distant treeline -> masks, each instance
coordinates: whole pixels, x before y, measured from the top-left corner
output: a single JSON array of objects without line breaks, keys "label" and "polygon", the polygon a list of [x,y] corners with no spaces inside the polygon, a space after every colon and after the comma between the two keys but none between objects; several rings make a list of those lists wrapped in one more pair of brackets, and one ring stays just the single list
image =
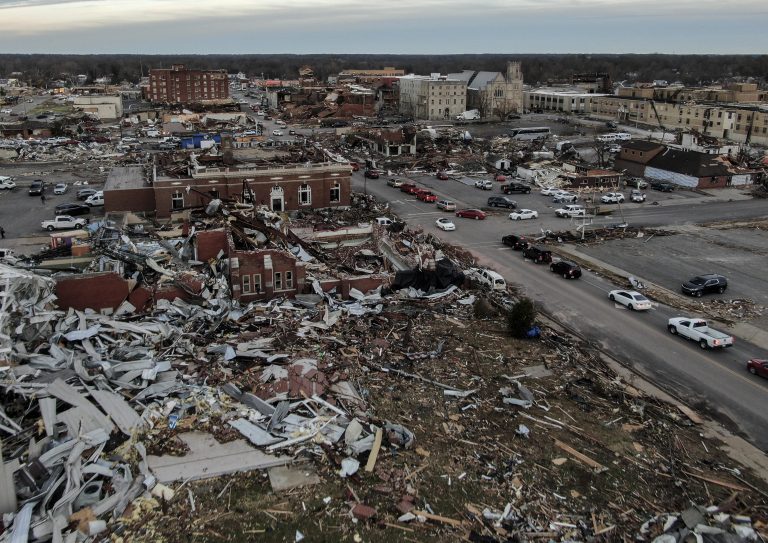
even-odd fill
[{"label": "distant treeline", "polygon": [[167,67],[174,63],[182,63],[191,68],[206,69],[225,69],[230,73],[243,72],[250,76],[261,76],[278,79],[296,79],[299,66],[310,65],[321,80],[345,69],[376,69],[388,66],[403,68],[408,73],[422,74],[455,72],[463,69],[504,71],[507,60],[522,61],[525,82],[529,84],[545,83],[549,80],[567,79],[572,73],[607,72],[614,81],[648,81],[655,80],[680,81],[690,86],[750,78],[763,83],[768,75],[768,55],[714,55],[616,54],[531,54],[405,55],[372,54],[354,55],[221,55],[108,55],[0,54],[0,77],[8,77],[13,72],[23,72],[24,82],[41,86],[52,80],[68,75],[87,74],[90,82],[99,77],[110,76],[113,82],[127,81],[136,82],[152,68]]}]

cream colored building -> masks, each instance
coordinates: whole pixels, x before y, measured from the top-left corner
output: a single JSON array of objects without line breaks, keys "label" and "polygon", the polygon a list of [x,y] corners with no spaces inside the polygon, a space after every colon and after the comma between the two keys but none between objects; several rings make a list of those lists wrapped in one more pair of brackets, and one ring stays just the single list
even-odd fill
[{"label": "cream colored building", "polygon": [[74,97],[73,107],[83,111],[96,114],[101,119],[114,119],[121,118],[123,114],[122,97],[110,95],[88,95],[84,96],[78,96]]},{"label": "cream colored building", "polygon": [[430,76],[422,76],[411,74],[399,78],[399,90],[400,94],[399,109],[401,114],[424,120],[445,120],[452,119],[466,110],[466,101],[467,89],[466,82],[441,76],[435,73]]},{"label": "cream colored building", "polygon": [[567,113],[591,113],[593,109],[593,104],[595,100],[606,95],[585,92],[579,88],[555,87],[543,87],[523,91],[524,103],[524,109],[528,111],[553,111]]},{"label": "cream colored building", "polygon": [[678,129],[685,130],[694,129],[705,135],[741,142],[745,142],[749,133],[751,143],[768,145],[768,106],[712,105],[708,104],[674,103],[639,99],[621,98],[617,96],[603,96],[595,100],[591,114],[597,118],[627,123],[635,123],[655,127],[662,126],[669,131]]}]

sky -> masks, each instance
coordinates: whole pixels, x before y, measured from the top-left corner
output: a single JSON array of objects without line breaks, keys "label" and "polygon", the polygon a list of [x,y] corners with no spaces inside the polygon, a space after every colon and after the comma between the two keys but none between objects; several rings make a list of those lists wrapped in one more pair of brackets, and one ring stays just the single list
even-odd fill
[{"label": "sky", "polygon": [[389,53],[394,54],[529,53],[585,53],[768,54],[768,0],[271,0],[0,0],[0,53],[149,54]]}]

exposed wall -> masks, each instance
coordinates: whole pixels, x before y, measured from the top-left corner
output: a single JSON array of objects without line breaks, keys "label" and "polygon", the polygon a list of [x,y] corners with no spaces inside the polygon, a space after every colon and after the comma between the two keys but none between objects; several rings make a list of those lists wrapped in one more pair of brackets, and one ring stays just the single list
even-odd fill
[{"label": "exposed wall", "polygon": [[56,277],[55,293],[58,298],[56,304],[60,309],[65,310],[71,308],[82,310],[88,308],[98,311],[117,308],[129,295],[129,283],[115,272],[104,272]]}]

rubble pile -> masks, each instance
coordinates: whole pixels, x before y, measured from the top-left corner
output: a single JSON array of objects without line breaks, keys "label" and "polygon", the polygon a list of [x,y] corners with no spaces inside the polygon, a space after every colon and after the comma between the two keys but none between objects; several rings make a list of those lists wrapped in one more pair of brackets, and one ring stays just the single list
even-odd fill
[{"label": "rubble pile", "polygon": [[345,303],[322,291],[239,306],[222,289],[198,304],[164,300],[144,314],[120,309],[111,315],[54,309],[49,280],[2,268],[9,321],[1,366],[2,497],[6,541],[97,541],[109,537],[116,541],[226,541],[233,534],[269,534],[270,540],[379,540],[404,537],[420,541],[580,540],[668,532],[681,528],[665,520],[643,524],[665,511],[686,511],[692,503],[710,505],[707,514],[745,541],[748,527],[764,531],[766,501],[752,475],[734,465],[714,442],[699,436],[695,414],[651,398],[618,377],[584,345],[548,328],[541,343],[510,339],[505,329],[503,299],[490,298],[489,316],[477,321],[474,306],[487,296],[455,287],[413,297],[408,289],[390,295],[354,293]]}]

